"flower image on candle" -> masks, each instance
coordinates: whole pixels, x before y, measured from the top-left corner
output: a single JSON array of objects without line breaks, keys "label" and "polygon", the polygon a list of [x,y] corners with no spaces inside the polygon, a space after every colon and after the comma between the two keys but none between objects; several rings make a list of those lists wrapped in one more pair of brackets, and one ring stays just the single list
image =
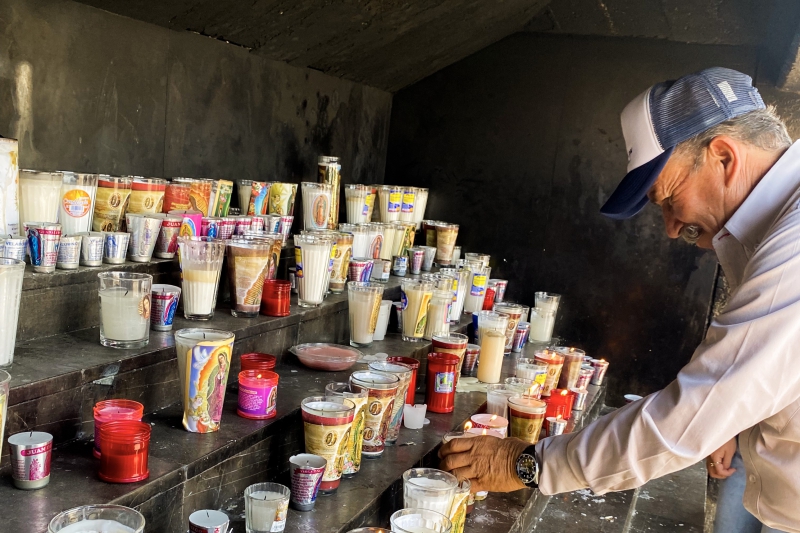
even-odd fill
[{"label": "flower image on candle", "polygon": [[100,328],[100,341],[103,346],[127,349],[143,347],[148,344],[151,306],[151,293],[152,275],[129,272],[112,272],[99,272]]},{"label": "flower image on candle", "polygon": [[456,477],[449,473],[431,468],[413,468],[404,472],[403,477],[404,507],[411,509],[426,509],[438,512],[444,515],[448,515],[452,506],[456,488],[458,484]]},{"label": "flower image on candle", "polygon": [[428,305],[432,296],[433,288],[433,284],[429,282],[407,279],[401,280],[401,300],[403,304],[403,333],[402,337],[404,341],[418,342],[422,340],[425,330],[427,318]]},{"label": "flower image on candle", "polygon": [[556,388],[559,381],[561,371],[564,359],[562,355],[550,350],[543,350],[534,353],[534,358],[537,363],[547,365],[548,371],[542,390],[542,396],[546,397],[550,396],[552,390]]},{"label": "flower image on candle", "polygon": [[330,184],[309,182],[302,182],[303,210],[304,229],[308,230],[315,229],[327,229],[329,216],[332,205],[332,189]]},{"label": "flower image on candle", "polygon": [[350,344],[355,347],[368,346],[373,342],[373,337],[377,323],[380,310],[381,300],[385,288],[382,284],[351,281],[348,285],[348,302],[350,337]]},{"label": "flower image on candle", "polygon": [[[19,260],[0,257],[0,307],[3,311],[0,315],[0,367],[8,366],[13,362],[14,350],[18,321],[23,279],[25,267],[25,263]],[[2,436],[2,420],[0,420],[0,436]],[[0,418],[4,418],[2,413],[0,411]]]},{"label": "flower image on candle", "polygon": [[328,398],[321,396],[312,396],[302,400],[301,404],[304,427],[305,445],[306,452],[326,458],[327,464],[319,490],[324,494],[334,493],[338,488],[344,468],[344,460],[355,411],[355,404],[347,398]]},{"label": "flower image on candle", "polygon": [[510,425],[510,436],[515,437],[533,444],[538,442],[547,407],[546,402],[533,398],[524,396],[520,397],[512,397],[508,398],[509,415]]},{"label": "flower image on candle", "polygon": [[364,390],[368,391],[368,398],[363,437],[362,456],[369,458],[376,458],[383,454],[389,426],[394,409],[394,403],[401,380],[395,375],[376,371],[368,370],[366,371],[357,371],[352,374],[349,382],[352,391],[357,392]]},{"label": "flower image on candle", "polygon": [[62,172],[44,172],[23,169],[19,170],[19,202],[20,224],[31,222],[46,222],[53,223],[57,222],[61,203],[61,189],[63,177]]},{"label": "flower image on candle", "polygon": [[19,433],[10,436],[8,440],[9,445],[13,484],[19,489],[32,490],[43,488],[49,483],[53,437],[50,433],[32,431]]},{"label": "flower image on candle", "polygon": [[267,482],[254,484],[244,490],[246,527],[248,533],[269,533],[273,531],[284,531],[291,491],[286,486],[280,484]]},{"label": "flower image on candle", "polygon": [[360,469],[362,456],[363,440],[366,418],[367,403],[369,399],[368,390],[353,391],[348,383],[336,382],[326,385],[325,392],[326,399],[345,398],[351,401],[354,405],[354,416],[345,451],[342,476],[346,478],[354,476]]},{"label": "flower image on candle", "polygon": [[315,307],[320,305],[324,298],[329,278],[329,266],[332,260],[333,242],[330,238],[313,235],[294,235],[295,246],[296,280],[298,288],[298,304],[302,307]]},{"label": "flower image on candle", "polygon": [[50,521],[47,533],[143,533],[145,526],[144,516],[139,512],[124,506],[105,504],[107,505],[89,505],[78,507],[61,512]]},{"label": "flower image on candle", "polygon": [[500,380],[505,344],[505,337],[504,333],[493,330],[488,330],[482,336],[480,350],[481,355],[478,364],[477,379],[484,383],[496,383]]},{"label": "flower image on candle", "polygon": [[183,426],[188,431],[198,433],[210,433],[218,430],[221,419],[235,336],[232,332],[213,329],[189,328],[176,331],[174,335],[176,348],[183,406]]},{"label": "flower image on candle", "polygon": [[290,457],[290,466],[291,492],[290,501],[293,508],[299,511],[310,511],[314,508],[315,502],[321,482],[327,466],[327,462],[325,458],[311,454],[299,454]]},{"label": "flower image on candle", "polygon": [[402,187],[388,185],[378,186],[378,198],[380,206],[380,218],[381,222],[390,222],[399,220],[402,200]]},{"label": "flower image on candle", "polygon": [[216,302],[218,285],[227,242],[222,240],[206,237],[182,237],[178,239],[180,252],[179,256],[182,275],[182,287],[184,314],[186,319],[207,320],[213,317]]},{"label": "flower image on candle", "polygon": [[98,174],[84,174],[64,171],[60,193],[61,197],[59,209],[58,220],[62,227],[64,234],[69,235],[91,231],[98,180]]}]

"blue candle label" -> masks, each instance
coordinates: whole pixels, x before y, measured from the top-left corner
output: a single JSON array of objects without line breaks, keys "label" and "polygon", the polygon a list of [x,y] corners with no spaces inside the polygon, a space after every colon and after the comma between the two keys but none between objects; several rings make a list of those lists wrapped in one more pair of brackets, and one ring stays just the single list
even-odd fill
[{"label": "blue candle label", "polygon": [[405,192],[402,197],[402,204],[401,211],[404,213],[411,213],[414,211],[415,197],[415,193],[411,192]]},{"label": "blue candle label", "polygon": [[302,252],[300,246],[295,245],[295,259],[296,263],[295,268],[296,268],[295,275],[296,278],[303,278],[303,273]]},{"label": "blue candle label", "polygon": [[388,213],[395,213],[399,212],[401,208],[402,196],[400,192],[392,192],[389,194],[388,209]]},{"label": "blue candle label", "polygon": [[436,373],[435,380],[435,392],[440,393],[449,393],[453,392],[454,388],[454,372],[442,372],[440,373]]}]

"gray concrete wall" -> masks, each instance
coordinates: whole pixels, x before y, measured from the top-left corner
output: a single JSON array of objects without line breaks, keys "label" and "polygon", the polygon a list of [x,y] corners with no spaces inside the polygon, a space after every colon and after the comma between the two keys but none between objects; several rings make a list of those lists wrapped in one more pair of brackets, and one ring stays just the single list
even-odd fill
[{"label": "gray concrete wall", "polygon": [[49,170],[60,169],[164,177],[178,176],[298,181],[315,177],[317,155],[325,154],[341,156],[345,182],[382,182],[391,104],[390,93],[253,55],[243,48],[195,34],[171,31],[76,3],[59,0],[4,0],[0,12],[0,135],[19,138],[21,166]]},{"label": "gray concrete wall", "polygon": [[[619,404],[623,393],[647,394],[667,384],[688,360],[702,337],[711,301],[717,263],[714,255],[666,238],[659,210],[651,207],[632,221],[616,222],[600,216],[599,208],[625,173],[626,159],[618,114],[627,102],[653,83],[717,64],[751,73],[756,72],[756,51],[743,47],[691,45],[644,39],[569,37],[516,34],[394,95],[386,181],[431,187],[427,217],[461,223],[459,241],[464,250],[493,254],[493,277],[509,278],[509,298],[532,306],[535,290],[545,290],[564,294],[556,333],[594,356],[611,360],[610,404]],[[791,115],[798,107],[798,98],[766,89],[765,95]]]}]

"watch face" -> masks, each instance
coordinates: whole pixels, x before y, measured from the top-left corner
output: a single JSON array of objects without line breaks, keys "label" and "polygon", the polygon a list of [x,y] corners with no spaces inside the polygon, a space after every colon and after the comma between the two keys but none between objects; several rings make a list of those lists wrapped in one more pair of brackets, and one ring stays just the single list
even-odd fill
[{"label": "watch face", "polygon": [[516,465],[517,474],[524,484],[529,485],[535,481],[536,477],[536,464],[534,456],[524,453],[518,458]]}]

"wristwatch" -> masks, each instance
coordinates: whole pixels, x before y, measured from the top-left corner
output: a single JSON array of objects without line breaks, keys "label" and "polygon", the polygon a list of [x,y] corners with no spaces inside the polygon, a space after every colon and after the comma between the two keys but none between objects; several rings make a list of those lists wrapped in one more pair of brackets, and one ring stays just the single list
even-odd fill
[{"label": "wristwatch", "polygon": [[539,483],[539,466],[535,456],[535,446],[528,446],[517,459],[516,464],[516,472],[521,481],[529,488],[537,488]]}]

